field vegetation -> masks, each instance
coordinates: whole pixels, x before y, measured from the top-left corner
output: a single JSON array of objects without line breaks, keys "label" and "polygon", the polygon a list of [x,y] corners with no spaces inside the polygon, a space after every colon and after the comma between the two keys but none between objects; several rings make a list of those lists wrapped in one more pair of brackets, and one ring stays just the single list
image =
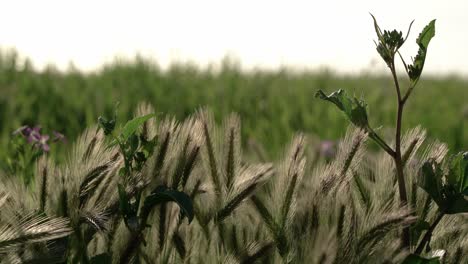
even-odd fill
[{"label": "field vegetation", "polygon": [[[315,73],[243,71],[228,63],[216,71],[178,64],[165,72],[144,59],[108,66],[98,73],[84,74],[77,71],[63,73],[50,69],[40,73],[32,70],[27,62],[19,62],[14,55],[4,55],[0,62],[2,94],[0,108],[2,141],[0,179],[0,263],[400,263],[407,264],[468,263],[468,152],[459,151],[467,146],[468,138],[464,134],[466,82],[461,79],[421,78],[429,44],[435,33],[435,21],[431,21],[417,38],[418,53],[411,62],[406,63],[398,50],[407,40],[400,31],[382,31],[374,19],[377,36],[376,48],[391,73],[391,78],[370,75],[352,76],[336,76],[328,72]],[[395,61],[403,60],[404,72],[399,76]]]},{"label": "field vegetation", "polygon": [[[392,79],[387,75],[362,74],[355,76],[337,75],[330,71],[300,72],[289,70],[267,71],[257,70],[244,72],[234,63],[226,60],[219,69],[201,68],[187,64],[174,65],[165,71],[152,62],[141,58],[130,61],[114,63],[95,73],[82,73],[73,69],[67,72],[60,72],[51,68],[38,72],[33,70],[28,62],[17,58],[14,53],[4,52],[0,59],[0,142],[4,145],[14,130],[23,125],[41,125],[43,129],[59,131],[71,139],[76,138],[86,127],[94,124],[100,115],[113,113],[116,102],[120,102],[118,112],[120,118],[129,119],[138,103],[144,101],[151,102],[160,116],[165,114],[172,115],[180,120],[187,117],[201,107],[207,107],[212,110],[218,123],[231,112],[239,113],[243,122],[244,147],[251,138],[264,147],[269,157],[278,158],[282,148],[298,130],[323,139],[336,140],[343,136],[347,126],[340,113],[314,99],[315,92],[319,89],[329,92],[342,88],[359,97],[363,97],[369,105],[370,121],[377,126],[391,127],[395,125],[396,106],[393,100],[388,100],[393,94]],[[409,114],[403,121],[403,127],[408,128],[420,125],[427,129],[429,137],[443,140],[454,150],[459,151],[468,146],[466,127],[468,112],[468,81],[456,76],[436,77],[424,75],[420,81],[421,89],[415,90],[415,95],[408,103]],[[435,104],[434,98],[441,98]]]}]

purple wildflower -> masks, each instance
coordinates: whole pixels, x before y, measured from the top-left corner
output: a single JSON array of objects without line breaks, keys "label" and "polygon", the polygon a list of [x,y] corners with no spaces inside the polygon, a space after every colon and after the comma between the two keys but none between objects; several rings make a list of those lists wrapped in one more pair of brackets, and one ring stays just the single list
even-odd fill
[{"label": "purple wildflower", "polygon": [[50,150],[50,146],[47,143],[47,142],[49,139],[49,135],[39,135],[38,141],[34,144],[43,150],[44,152],[48,152]]},{"label": "purple wildflower", "polygon": [[42,136],[40,133],[41,127],[39,126],[35,126],[34,128],[30,128],[24,131],[26,132],[25,136],[27,137],[28,143],[33,144],[41,140]]},{"label": "purple wildflower", "polygon": [[28,143],[33,145],[41,149],[45,152],[47,152],[51,149],[47,142],[49,139],[49,135],[45,134],[43,135],[42,136],[40,132],[41,128],[40,126],[36,126],[32,128],[28,126],[23,126],[13,132],[14,136],[15,135],[21,134],[24,138],[25,137]]}]

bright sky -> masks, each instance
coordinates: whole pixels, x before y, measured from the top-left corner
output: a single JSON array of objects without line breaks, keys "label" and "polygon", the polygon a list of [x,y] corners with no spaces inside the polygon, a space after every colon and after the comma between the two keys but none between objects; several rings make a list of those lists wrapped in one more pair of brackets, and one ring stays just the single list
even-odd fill
[{"label": "bright sky", "polygon": [[52,0],[31,1],[15,0],[0,0],[0,48],[15,48],[21,56],[31,58],[34,65],[41,68],[48,63],[52,63],[65,70],[71,60],[79,69],[92,70],[118,56],[131,58],[138,53],[156,60],[163,68],[175,61],[190,61],[202,65],[219,62],[227,55],[234,57],[247,69],[252,67],[275,68],[283,66],[312,69],[324,66],[343,72],[353,73],[366,69],[384,69],[385,65],[378,58],[373,41],[376,37],[369,11],[375,15],[382,29],[399,29],[405,33],[411,20],[415,19],[409,41],[402,51],[407,60],[416,54],[417,47],[414,42],[419,33],[430,20],[436,18],[436,36],[430,44],[426,69],[432,73],[457,73],[468,74],[468,35],[466,29],[468,25],[468,0],[458,0],[378,1],[374,0],[280,1],[239,0],[233,1],[210,0],[182,1],[174,0],[154,1],[82,0],[78,1]]}]

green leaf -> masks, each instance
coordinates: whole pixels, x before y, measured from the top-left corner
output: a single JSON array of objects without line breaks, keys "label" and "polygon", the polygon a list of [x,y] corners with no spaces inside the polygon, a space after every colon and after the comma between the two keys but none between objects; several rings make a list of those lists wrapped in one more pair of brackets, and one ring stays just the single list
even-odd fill
[{"label": "green leaf", "polygon": [[372,16],[374,23],[374,27],[377,35],[380,42],[381,42],[385,41],[383,39],[382,33],[380,27],[379,27],[376,19],[373,14],[369,14]]},{"label": "green leaf", "polygon": [[118,186],[119,200],[120,209],[125,219],[129,218],[132,214],[132,211],[130,201],[128,196],[123,185],[119,184]]},{"label": "green leaf", "polygon": [[419,219],[418,219],[416,223],[415,223],[410,226],[411,234],[411,239],[414,241],[418,241],[423,232],[430,229],[430,223],[421,218]]},{"label": "green leaf", "polygon": [[133,155],[135,153],[139,146],[140,144],[138,135],[132,134],[128,137],[127,145],[128,149],[128,153],[129,155]]},{"label": "green leaf", "polygon": [[456,193],[449,199],[450,203],[450,204],[446,212],[448,214],[467,213],[468,213],[468,200],[462,194]]},{"label": "green leaf", "polygon": [[463,153],[461,152],[454,156],[451,161],[449,171],[447,178],[448,183],[454,186],[456,191],[465,194],[463,195],[468,195],[468,152]]},{"label": "green leaf", "polygon": [[415,254],[411,254],[407,257],[406,257],[402,264],[440,264],[439,258],[436,257],[434,258],[427,259],[422,257]]},{"label": "green leaf", "polygon": [[366,106],[365,102],[356,98],[349,98],[344,91],[340,89],[339,91],[334,92],[328,96],[324,94],[323,90],[319,90],[316,94],[315,97],[334,103],[341,111],[343,111],[348,118],[352,123],[358,127],[363,128],[367,130],[369,127],[367,114],[366,110]]},{"label": "green leaf", "polygon": [[[418,184],[426,191],[437,204],[442,212],[449,214],[464,213],[468,212],[468,201],[465,197],[467,180],[468,180],[467,171],[467,158],[465,153],[459,153],[451,158],[448,164],[449,168],[444,170],[441,165],[432,160],[424,163],[421,170],[422,174],[422,177]],[[444,175],[444,171],[448,171],[448,175]]]},{"label": "green leaf", "polygon": [[[142,217],[145,218],[148,216],[153,207],[159,204],[167,202],[176,202],[180,208],[181,213],[182,217],[187,216],[189,223],[193,220],[194,215],[194,211],[192,202],[189,196],[183,192],[178,191],[170,189],[167,187],[162,185],[157,187],[156,187],[154,191],[148,196],[145,199],[142,210]],[[142,219],[145,221],[147,219]]]},{"label": "green leaf", "polygon": [[123,216],[125,224],[130,230],[135,232],[139,230],[140,226],[138,222],[137,215],[138,202],[133,204],[130,201],[130,199],[127,194],[123,185],[119,184],[118,183],[119,200],[120,210]]},{"label": "green leaf", "polygon": [[411,227],[414,231],[419,232],[423,232],[421,231],[428,230],[430,228],[430,224],[428,222],[421,219],[420,219]]},{"label": "green leaf", "polygon": [[144,116],[137,117],[127,122],[122,129],[120,133],[120,138],[121,136],[122,141],[126,141],[132,134],[134,134],[139,127],[148,120],[156,116],[157,115],[153,113],[153,114],[144,115]]},{"label": "green leaf", "polygon": [[140,142],[142,149],[141,151],[143,152],[146,158],[149,158],[152,154],[154,151],[156,145],[157,139],[156,135],[153,139],[149,140],[142,136],[140,136]]},{"label": "green leaf", "polygon": [[413,61],[413,65],[408,65],[408,74],[413,84],[418,80],[422,72],[424,65],[428,46],[430,41],[435,35],[435,20],[432,20],[423,30],[420,34],[416,41],[419,47],[418,53],[417,54]]},{"label": "green leaf", "polygon": [[420,34],[416,41],[416,42],[419,46],[425,48],[426,50],[428,46],[430,41],[435,35],[435,22],[436,20],[434,19],[426,26]]},{"label": "green leaf", "polygon": [[101,116],[98,119],[98,123],[101,127],[103,130],[105,135],[108,135],[112,133],[112,132],[115,128],[116,120],[114,119],[108,120],[105,118]]},{"label": "green leaf", "polygon": [[432,161],[428,161],[423,164],[421,171],[422,171],[422,179],[418,183],[421,188],[425,190],[438,205],[440,207],[444,207],[444,203],[443,198],[441,193],[442,183],[442,170],[441,165],[437,163]]}]

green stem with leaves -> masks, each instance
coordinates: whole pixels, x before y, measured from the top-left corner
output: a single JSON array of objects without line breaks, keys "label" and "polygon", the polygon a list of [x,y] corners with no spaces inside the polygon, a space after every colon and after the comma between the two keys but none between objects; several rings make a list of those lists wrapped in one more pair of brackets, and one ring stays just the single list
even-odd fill
[{"label": "green stem with leaves", "polygon": [[[397,95],[397,117],[396,121],[395,142],[395,150],[393,158],[395,163],[399,193],[400,201],[400,206],[408,206],[408,200],[404,174],[404,166],[402,158],[401,147],[401,134],[402,126],[403,112],[405,103],[401,96],[401,92],[400,87],[396,73],[394,59],[393,57],[389,66],[391,71]],[[410,245],[410,232],[409,227],[404,227],[402,234],[402,246],[407,249]]]},{"label": "green stem with leaves", "polygon": [[[393,158],[395,164],[396,176],[399,192],[399,198],[401,207],[408,207],[408,197],[405,182],[404,167],[407,160],[407,152],[403,156],[401,149],[403,112],[405,104],[420,78],[423,68],[429,43],[432,38],[435,34],[435,20],[432,20],[423,30],[416,41],[419,47],[418,53],[413,60],[413,64],[408,65],[398,51],[405,42],[409,34],[412,23],[410,25],[406,37],[396,30],[391,31],[381,30],[374,16],[371,14],[374,21],[374,26],[378,39],[375,43],[377,51],[390,69],[395,87],[397,98],[397,110],[395,140],[395,148],[390,147],[369,125],[365,102],[356,98],[347,97],[345,92],[342,90],[337,91],[327,96],[320,89],[315,96],[333,103],[342,111],[346,114],[350,121],[356,126],[367,131],[370,138],[374,140],[383,150]],[[409,78],[410,84],[405,94],[403,96],[398,79],[395,64],[395,58],[397,53],[401,59]],[[410,244],[410,231],[409,227],[403,227],[402,234],[402,247],[409,250]]]}]

